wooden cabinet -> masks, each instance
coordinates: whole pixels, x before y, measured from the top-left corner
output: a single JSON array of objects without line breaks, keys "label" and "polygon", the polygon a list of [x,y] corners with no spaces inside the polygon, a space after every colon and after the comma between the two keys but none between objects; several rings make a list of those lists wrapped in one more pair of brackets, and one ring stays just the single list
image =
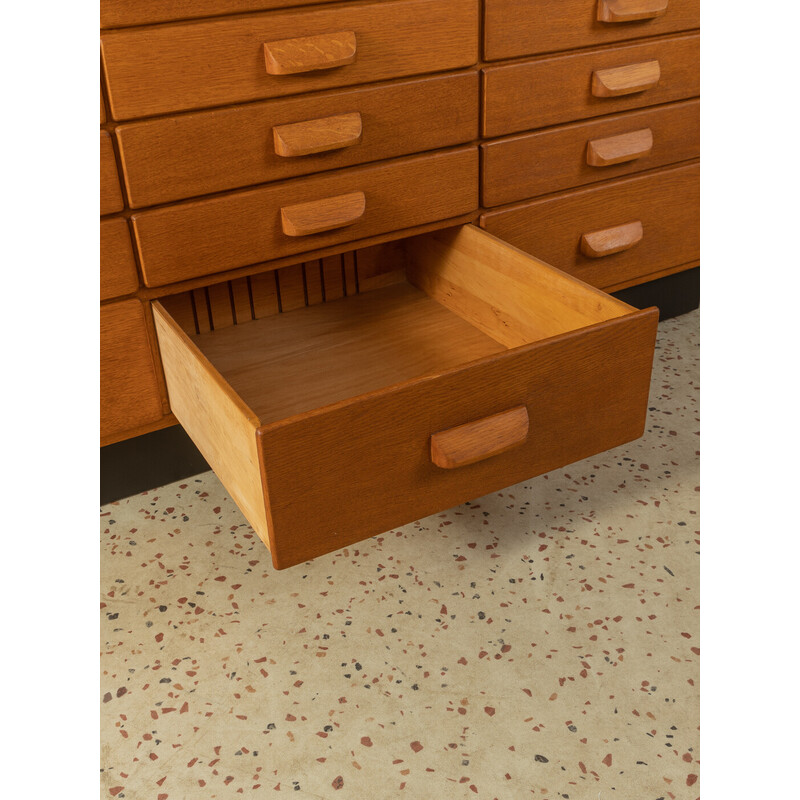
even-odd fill
[{"label": "wooden cabinet", "polygon": [[101,178],[103,442],[180,421],[271,551],[276,567],[285,567],[640,436],[644,428],[657,310],[638,311],[603,293],[698,264],[699,133],[698,0],[196,0],[102,0]]}]

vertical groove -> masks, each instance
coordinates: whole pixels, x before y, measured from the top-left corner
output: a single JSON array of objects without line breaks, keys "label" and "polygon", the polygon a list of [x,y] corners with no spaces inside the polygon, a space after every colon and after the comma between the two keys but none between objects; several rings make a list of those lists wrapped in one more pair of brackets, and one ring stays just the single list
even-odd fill
[{"label": "vertical groove", "polygon": [[345,267],[344,254],[339,254],[341,269],[342,291],[342,296],[345,297],[347,296],[347,283],[346,278]]},{"label": "vertical groove", "polygon": [[281,299],[280,288],[280,284],[277,270],[273,270],[273,273],[275,281],[277,299],[278,309],[278,313],[283,313],[282,303]]},{"label": "vertical groove", "polygon": [[317,267],[319,271],[321,288],[322,294],[322,301],[323,303],[327,302],[324,276],[324,272],[322,263],[322,259],[317,259]]},{"label": "vertical groove", "polygon": [[257,319],[255,311],[255,307],[252,289],[251,276],[246,276],[246,283],[248,292],[248,296],[250,305],[251,315],[252,321]]},{"label": "vertical groove", "polygon": [[231,281],[227,281],[228,294],[230,303],[232,320],[234,325],[238,324],[233,291],[232,283]]},{"label": "vertical groove", "polygon": [[355,286],[355,294],[359,294],[360,292],[359,278],[358,269],[358,251],[354,249],[353,254],[354,264]]},{"label": "vertical groove", "polygon": [[190,291],[187,293],[190,301],[194,323],[195,331],[196,335],[200,333],[199,323],[194,295],[194,292]]},{"label": "vertical groove", "polygon": [[203,291],[208,313],[210,329],[213,331],[215,330],[213,316],[208,287],[203,287]]},{"label": "vertical groove", "polygon": [[308,295],[308,289],[306,275],[306,263],[301,264],[301,270],[303,286],[304,300],[304,304],[307,308],[309,304]]}]

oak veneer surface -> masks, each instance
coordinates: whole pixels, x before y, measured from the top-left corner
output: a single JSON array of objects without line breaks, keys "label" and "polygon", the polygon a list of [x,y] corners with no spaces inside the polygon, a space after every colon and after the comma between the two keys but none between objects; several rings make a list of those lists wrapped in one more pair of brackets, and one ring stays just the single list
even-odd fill
[{"label": "oak veneer surface", "polygon": [[[699,164],[691,163],[550,197],[481,215],[481,227],[520,248],[595,286],[609,287],[671,267],[696,261],[699,257]],[[631,249],[601,258],[589,258],[580,252],[581,237],[585,234],[638,221],[643,225],[643,239]]]},{"label": "oak veneer surface", "polygon": [[699,0],[669,0],[665,14],[656,18],[629,22],[609,23],[597,21],[598,0],[486,0],[484,21],[484,57],[488,60],[504,59],[590,46],[698,28],[700,23]]},{"label": "oak veneer surface", "polygon": [[113,439],[115,435],[161,419],[163,412],[161,398],[152,354],[148,337],[144,310],[140,301],[129,299],[102,306],[100,310],[100,355],[101,359],[100,382],[101,443]]},{"label": "oak veneer surface", "polygon": [[[455,145],[474,140],[478,134],[478,75],[474,73],[442,76],[317,95],[276,100],[119,126],[116,130],[131,207],[140,207],[179,199]],[[296,122],[323,118],[354,111],[361,115],[362,135],[360,143],[343,149],[292,158],[276,155],[272,128]]]},{"label": "oak veneer surface", "polygon": [[138,287],[138,277],[133,252],[130,232],[126,220],[122,218],[113,218],[100,221],[100,299],[105,300],[131,293]]},{"label": "oak veneer surface", "polygon": [[174,413],[257,532],[266,542],[267,514],[254,432],[258,422],[252,411],[237,397],[187,336],[157,302],[154,306],[154,315],[171,405]]},{"label": "oak veneer surface", "polygon": [[[478,147],[464,147],[306,177],[222,196],[138,213],[132,217],[145,283],[154,286],[214,273],[377,234],[458,216],[478,209]],[[281,227],[281,208],[358,191],[365,193],[366,211],[356,223],[339,229],[304,237],[286,236]]]},{"label": "oak veneer surface", "polygon": [[101,215],[112,213],[122,210],[124,206],[118,173],[110,134],[105,131],[100,131],[100,211]]},{"label": "oak veneer surface", "polygon": [[[102,49],[112,117],[121,119],[242,102],[470,66],[477,62],[478,0],[393,0],[373,3],[348,3],[340,6],[276,12],[198,22],[108,31],[102,36]],[[334,69],[309,72],[298,75],[268,75],[262,50],[265,42],[326,33],[333,31],[355,31],[357,42],[356,62]]]},{"label": "oak veneer surface", "polygon": [[[483,135],[490,137],[699,96],[699,35],[692,34],[597,50],[536,59],[516,64],[489,67],[483,70],[484,106],[482,120]],[[591,90],[592,75],[595,70],[620,67],[655,60],[659,61],[661,76],[656,87],[645,91],[614,97],[594,97]]]},{"label": "oak veneer surface", "polygon": [[[270,496],[272,558],[276,567],[283,568],[564,465],[641,436],[644,428],[658,310],[650,309],[501,353],[441,374],[337,404],[322,413],[313,413],[260,428],[258,433],[262,467]],[[431,434],[499,413],[520,405],[527,407],[531,428],[525,444],[500,455],[457,469],[442,469],[431,462]]]},{"label": "oak veneer surface", "polygon": [[[699,157],[700,129],[699,99],[684,102],[583,122],[482,144],[482,201],[485,206],[495,206],[671,164]],[[646,129],[652,136],[651,152],[635,159],[605,166],[590,166],[587,162],[587,147],[590,142]]]},{"label": "oak veneer surface", "polygon": [[197,346],[254,413],[265,424],[426,375],[436,373],[506,349],[416,288],[405,283],[322,304],[193,337]]},{"label": "oak veneer surface", "polygon": [[130,26],[177,20],[223,15],[334,2],[344,2],[348,0],[100,0],[100,20],[101,28],[108,28]]}]

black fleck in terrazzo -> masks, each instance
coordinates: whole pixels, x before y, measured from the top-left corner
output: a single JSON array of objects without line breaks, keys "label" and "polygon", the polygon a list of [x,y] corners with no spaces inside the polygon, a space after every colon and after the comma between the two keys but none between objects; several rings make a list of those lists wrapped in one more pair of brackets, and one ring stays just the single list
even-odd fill
[{"label": "black fleck in terrazzo", "polygon": [[646,435],[640,440],[282,572],[274,571],[267,552],[212,472],[101,508],[101,783],[103,796],[141,800],[288,795],[293,798],[540,798],[648,800],[695,800],[699,795],[698,311],[660,324]]}]

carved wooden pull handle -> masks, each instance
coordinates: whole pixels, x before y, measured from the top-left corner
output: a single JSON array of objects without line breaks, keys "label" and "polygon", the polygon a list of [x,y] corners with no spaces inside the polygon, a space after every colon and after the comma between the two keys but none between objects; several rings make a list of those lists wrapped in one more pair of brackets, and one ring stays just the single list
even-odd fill
[{"label": "carved wooden pull handle", "polygon": [[434,464],[445,469],[453,469],[483,460],[515,448],[526,441],[529,428],[528,412],[525,406],[518,406],[507,411],[473,422],[468,423],[443,431],[435,433],[431,436],[431,459]]},{"label": "carved wooden pull handle", "polygon": [[362,191],[347,194],[281,208],[282,231],[289,236],[304,236],[344,227],[355,222],[365,214],[365,196]]},{"label": "carved wooden pull handle", "polygon": [[283,157],[296,157],[345,148],[359,143],[362,138],[362,120],[359,112],[351,113],[273,127],[274,146],[276,154]]},{"label": "carved wooden pull handle", "polygon": [[636,245],[643,237],[643,227],[641,221],[635,221],[630,223],[584,234],[581,236],[580,247],[582,255],[591,258],[599,258],[627,250]]},{"label": "carved wooden pull handle", "polygon": [[654,60],[620,67],[593,71],[592,79],[592,95],[598,97],[614,97],[644,91],[656,86],[660,79],[660,66],[658,61]]},{"label": "carved wooden pull handle", "polygon": [[354,31],[345,31],[308,37],[288,39],[265,43],[264,48],[267,74],[276,75],[291,75],[315,70],[328,69],[352,63],[356,60],[356,36]]},{"label": "carved wooden pull handle", "polygon": [[598,0],[597,9],[597,20],[602,22],[613,23],[627,22],[655,18],[662,16],[667,12],[668,0]]},{"label": "carved wooden pull handle", "polygon": [[603,167],[635,160],[651,153],[653,145],[653,135],[651,129],[646,128],[639,130],[615,136],[592,140],[588,141],[586,159],[588,166]]}]

